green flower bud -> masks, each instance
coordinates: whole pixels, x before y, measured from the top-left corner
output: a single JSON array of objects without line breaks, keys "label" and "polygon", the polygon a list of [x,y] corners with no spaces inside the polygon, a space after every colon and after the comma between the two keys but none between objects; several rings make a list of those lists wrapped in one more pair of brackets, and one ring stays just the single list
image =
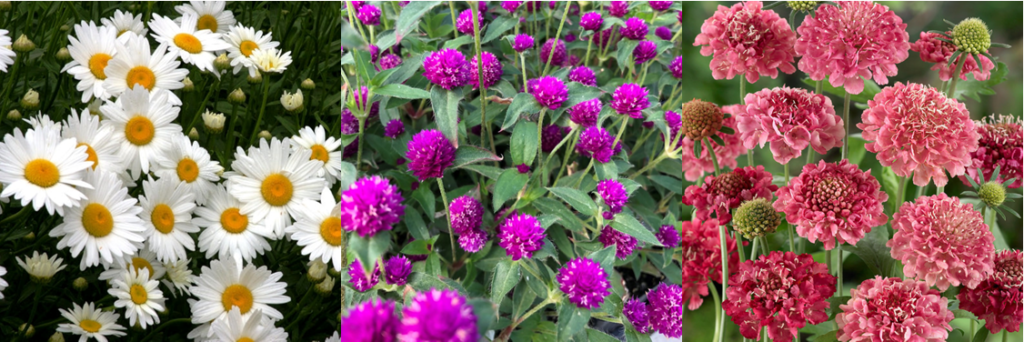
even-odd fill
[{"label": "green flower bud", "polygon": [[271,140],[272,136],[270,132],[266,130],[261,130],[263,131],[259,132],[257,136],[261,139]]},{"label": "green flower bud", "polygon": [[313,90],[315,89],[315,85],[314,81],[308,78],[304,80],[303,80],[300,85],[301,88],[307,90]]},{"label": "green flower bud", "polygon": [[231,68],[230,62],[232,61],[227,57],[226,53],[222,53],[214,60],[214,67],[219,71],[225,71]]},{"label": "green flower bud", "polygon": [[1000,183],[994,182],[988,182],[983,184],[978,191],[978,196],[986,206],[994,208],[1000,206],[1005,201],[1006,195],[1006,190]]},{"label": "green flower bud", "polygon": [[194,127],[193,127],[188,134],[188,137],[193,140],[197,140],[199,138],[199,134],[197,129]]},{"label": "green flower bud", "polygon": [[65,342],[65,340],[61,332],[55,332],[48,340],[48,342]]},{"label": "green flower bud", "polygon": [[254,76],[250,75],[247,79],[250,84],[258,84],[262,82],[262,77],[261,73],[257,72]]},{"label": "green flower bud", "polygon": [[990,33],[985,23],[977,18],[967,18],[962,21],[953,28],[952,35],[952,42],[956,45],[957,49],[966,53],[976,54],[986,52],[991,45],[991,38]]},{"label": "green flower bud", "polygon": [[18,331],[22,336],[29,337],[33,337],[36,331],[33,325],[28,323],[24,323],[19,326],[19,330]]},{"label": "green flower bud", "polygon": [[23,34],[13,43],[12,48],[14,51],[23,53],[33,51],[36,47],[35,43],[30,40],[25,34]]},{"label": "green flower bud", "polygon": [[809,12],[815,9],[819,1],[787,1],[787,6],[791,9],[795,11],[805,12]]},{"label": "green flower bud", "polygon": [[192,92],[194,89],[194,84],[191,80],[190,77],[186,77],[183,81],[183,86],[182,91],[185,92]]},{"label": "green flower bud", "polygon": [[33,110],[38,108],[40,100],[39,99],[39,93],[33,89],[29,89],[24,95],[20,102],[22,108],[29,110]]},{"label": "green flower bud", "polygon": [[66,47],[62,47],[56,54],[55,56],[58,61],[63,62],[67,62],[71,60],[72,60],[72,56],[71,56],[69,51]]},{"label": "green flower bud", "polygon": [[245,102],[246,100],[246,95],[240,88],[236,88],[235,90],[230,93],[228,97],[228,101],[233,104],[241,104]]},{"label": "green flower bud", "polygon": [[766,235],[774,232],[781,223],[781,216],[773,207],[769,200],[762,198],[757,198],[745,202],[737,209],[733,218],[734,228],[746,238],[749,239]]},{"label": "green flower bud", "polygon": [[7,119],[12,120],[21,120],[22,118],[22,114],[17,109],[13,109],[7,113]]},{"label": "green flower bud", "polygon": [[83,277],[77,277],[73,282],[73,288],[78,291],[83,291],[87,289],[89,285],[88,281]]}]

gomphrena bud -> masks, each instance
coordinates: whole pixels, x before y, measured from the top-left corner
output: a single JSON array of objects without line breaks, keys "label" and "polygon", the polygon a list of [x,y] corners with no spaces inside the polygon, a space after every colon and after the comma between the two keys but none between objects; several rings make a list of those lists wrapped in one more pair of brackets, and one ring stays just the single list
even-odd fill
[{"label": "gomphrena bud", "polygon": [[742,203],[735,213],[733,220],[735,229],[748,239],[763,236],[774,232],[781,223],[781,216],[773,207],[769,200],[762,198],[757,198]]},{"label": "gomphrena bud", "polygon": [[720,107],[715,104],[697,99],[693,99],[683,105],[681,113],[681,126],[683,134],[687,137],[696,142],[712,136],[721,129],[724,116]]},{"label": "gomphrena bud", "polygon": [[246,96],[244,92],[239,88],[236,88],[235,90],[230,93],[228,97],[228,101],[233,104],[241,104],[245,102],[246,100]]},{"label": "gomphrena bud", "polygon": [[953,28],[952,35],[952,42],[956,45],[957,49],[966,53],[976,54],[986,52],[991,45],[991,36],[986,24],[978,18],[967,18],[962,21]]},{"label": "gomphrena bud", "polygon": [[985,205],[991,208],[999,207],[1006,200],[1006,191],[1002,184],[995,182],[988,182],[983,184],[978,191],[978,196]]},{"label": "gomphrena bud", "polygon": [[813,11],[819,2],[820,1],[787,1],[787,6],[791,9],[795,11],[804,12],[808,12]]},{"label": "gomphrena bud", "polygon": [[183,80],[183,86],[182,91],[186,92],[190,92],[194,90],[194,84],[190,78],[190,77],[185,76],[187,77]]},{"label": "gomphrena bud", "polygon": [[272,136],[270,132],[266,130],[261,130],[263,131],[259,132],[257,136],[261,139],[265,139],[269,141],[272,137]]},{"label": "gomphrena bud", "polygon": [[83,291],[87,289],[89,284],[87,280],[83,277],[77,277],[73,282],[73,288],[78,291]]},{"label": "gomphrena bud", "polygon": [[29,89],[24,95],[20,102],[22,108],[28,110],[33,110],[38,108],[39,104],[39,93],[33,89]]},{"label": "gomphrena bud", "polygon": [[251,75],[247,77],[248,82],[251,84],[258,84],[262,82],[263,78],[262,77],[262,73],[258,72],[253,76]]},{"label": "gomphrena bud", "polygon": [[6,117],[10,120],[21,120],[22,118],[22,114],[17,109],[13,109],[8,112]]},{"label": "gomphrena bud", "polygon": [[33,51],[36,47],[35,43],[30,40],[25,34],[23,34],[13,43],[12,48],[14,51],[23,53]]},{"label": "gomphrena bud", "polygon": [[300,85],[300,88],[306,90],[314,90],[315,88],[315,82],[309,78],[303,80]]},{"label": "gomphrena bud", "polygon": [[199,138],[199,134],[197,129],[194,127],[193,127],[188,134],[188,137],[193,140],[197,140]]},{"label": "gomphrena bud", "polygon": [[226,53],[221,53],[214,61],[214,66],[218,71],[222,72],[231,69],[230,60]]},{"label": "gomphrena bud", "polygon": [[56,59],[61,62],[67,62],[71,60],[72,60],[72,56],[71,56],[69,51],[66,47],[62,47],[55,55]]}]

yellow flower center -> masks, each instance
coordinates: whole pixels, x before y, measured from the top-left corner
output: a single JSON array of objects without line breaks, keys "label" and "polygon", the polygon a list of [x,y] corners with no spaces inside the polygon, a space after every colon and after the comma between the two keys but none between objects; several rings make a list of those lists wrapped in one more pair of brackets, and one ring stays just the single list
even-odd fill
[{"label": "yellow flower center", "polygon": [[119,37],[123,34],[129,31],[128,29],[122,29],[121,31],[120,29],[117,35]]},{"label": "yellow flower center", "polygon": [[239,338],[236,342],[254,342],[254,340],[248,337],[241,337],[243,338]]},{"label": "yellow flower center", "polygon": [[336,217],[329,217],[322,222],[320,226],[320,233],[323,239],[329,244],[333,246],[340,246],[341,242],[341,225],[340,218]]},{"label": "yellow flower center", "polygon": [[60,178],[60,171],[54,163],[46,159],[35,159],[26,164],[24,171],[26,179],[33,184],[45,188],[51,187],[59,182]]},{"label": "yellow flower center", "polygon": [[199,168],[196,162],[190,158],[186,157],[179,161],[177,168],[177,174],[180,180],[190,183],[194,181],[198,178],[199,174]]},{"label": "yellow flower center", "polygon": [[260,47],[258,45],[256,42],[250,40],[246,40],[242,42],[241,42],[239,46],[240,51],[245,57],[249,57],[251,55],[252,51]]},{"label": "yellow flower center", "polygon": [[90,58],[88,62],[88,66],[91,72],[97,79],[102,80],[106,78],[105,72],[105,68],[108,64],[109,60],[112,59],[112,56],[102,53],[96,53]]},{"label": "yellow flower center", "polygon": [[178,33],[173,39],[174,43],[181,49],[190,53],[195,54],[202,52],[202,43],[193,35],[186,33]]},{"label": "yellow flower center", "polygon": [[310,160],[319,160],[325,163],[329,162],[329,153],[326,148],[319,144],[311,146],[312,153],[311,154]]},{"label": "yellow flower center", "polygon": [[222,295],[222,304],[225,311],[230,311],[232,307],[239,307],[241,314],[245,314],[249,312],[253,305],[253,296],[251,291],[246,286],[236,284],[227,287]]},{"label": "yellow flower center", "polygon": [[151,215],[151,221],[155,228],[155,229],[164,234],[168,234],[172,232],[174,227],[175,221],[173,210],[167,204],[160,204],[153,208]]},{"label": "yellow flower center", "polygon": [[266,202],[267,202],[273,206],[283,206],[289,203],[293,194],[293,186],[290,180],[285,176],[279,173],[268,175],[263,181],[261,187],[261,193]]},{"label": "yellow flower center", "polygon": [[199,30],[208,29],[213,32],[217,32],[218,28],[218,23],[215,17],[211,15],[207,14],[198,18],[196,29]]},{"label": "yellow flower center", "polygon": [[237,208],[230,208],[224,211],[223,211],[220,219],[223,229],[232,234],[238,234],[243,232],[247,229],[248,223],[248,216],[240,214],[240,210]]},{"label": "yellow flower center", "polygon": [[140,305],[145,304],[148,300],[148,294],[145,288],[138,284],[133,284],[130,288],[130,295],[133,303]]},{"label": "yellow flower center", "polygon": [[80,321],[79,326],[84,330],[91,333],[95,333],[99,331],[102,327],[100,323],[94,320],[89,319],[85,319]]},{"label": "yellow flower center", "polygon": [[134,89],[134,85],[140,85],[148,90],[152,90],[156,82],[156,77],[152,70],[145,66],[136,66],[129,70],[126,77],[126,81],[130,89]]},{"label": "yellow flower center", "polygon": [[135,271],[138,272],[142,269],[148,270],[149,278],[152,279],[154,275],[154,271],[152,266],[150,262],[144,258],[138,257],[133,257],[130,264]]},{"label": "yellow flower center", "polygon": [[94,237],[101,238],[110,234],[114,224],[113,218],[109,210],[101,204],[97,203],[91,203],[83,209],[82,218],[82,224],[87,233],[88,233]]},{"label": "yellow flower center", "polygon": [[137,146],[143,146],[148,144],[154,139],[155,128],[152,122],[144,116],[140,115],[136,115],[128,121],[125,127],[125,135],[127,140],[131,143]]},{"label": "yellow flower center", "polygon": [[89,144],[83,143],[78,143],[77,147],[78,146],[83,146],[87,147],[86,154],[87,152],[87,157],[86,161],[90,161],[93,162],[92,169],[95,170],[98,165],[98,157],[95,151]]}]

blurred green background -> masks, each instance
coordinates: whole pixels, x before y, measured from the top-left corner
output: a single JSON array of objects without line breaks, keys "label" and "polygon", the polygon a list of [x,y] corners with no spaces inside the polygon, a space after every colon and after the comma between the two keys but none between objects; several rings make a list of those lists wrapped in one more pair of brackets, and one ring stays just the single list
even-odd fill
[{"label": "blurred green background", "polygon": [[[895,2],[881,1],[900,16],[906,24],[911,43],[916,42],[921,31],[950,29],[943,19],[956,23],[968,17],[977,17],[985,21],[993,32],[991,41],[1011,44],[1012,48],[993,48],[988,51],[1008,68],[1006,80],[992,88],[997,94],[980,96],[980,102],[970,98],[962,99],[975,120],[994,113],[1014,115],[1019,118],[1024,111],[1021,67],[1024,62],[1024,42],[1022,38],[1022,2]],[[697,98],[723,105],[739,103],[739,87],[741,76],[728,80],[714,80],[709,67],[711,56],[703,57],[692,43],[704,21],[712,15],[719,5],[730,6],[736,2],[684,2],[683,48],[684,99]],[[699,310],[684,313],[684,341],[708,341],[713,338],[714,302],[709,296]],[[910,51],[910,57],[898,65],[899,75],[889,78],[889,85],[898,82],[915,82],[939,87],[940,83],[938,71],[929,70],[932,64],[921,61],[918,52]],[[844,256],[844,287],[847,291],[874,275],[858,257],[847,252]],[[764,76],[755,84],[747,84],[747,93],[780,86],[814,88],[804,83],[805,73],[798,71],[788,76],[782,72],[776,80]],[[998,219],[998,225],[1007,245],[1014,249],[1022,249],[1022,220],[1009,216],[1010,220]],[[762,165],[773,174],[782,175],[783,167],[773,160],[766,145],[764,149],[755,149],[755,164]],[[955,330],[950,334],[949,342],[970,341],[962,332],[969,330],[967,319],[956,319],[952,324]],[[867,153],[859,162],[861,169],[870,169],[876,178],[880,178],[882,168],[872,153]],[[785,233],[769,235],[772,250],[788,249]],[[828,321],[829,327],[806,327],[800,339],[807,341],[819,341],[812,339],[813,333],[835,330]],[[956,179],[952,179],[945,188],[946,194],[955,195],[970,188]],[[727,319],[727,333],[723,341],[742,341],[737,326]],[[801,156],[790,163],[791,172],[797,175],[802,168],[805,158]],[[850,116],[853,125],[859,123],[862,109],[853,104]],[[830,95],[838,115],[842,115],[842,97]],[[784,4],[773,8],[782,18],[789,18],[790,11]],[[816,259],[823,260],[820,246],[807,245],[807,252],[815,254]],[[840,149],[833,149],[824,159],[830,161],[839,161]],[[1009,336],[1008,341],[1024,341],[1024,335],[1018,332]],[[918,190],[913,184],[908,184],[908,199],[912,199]],[[989,337],[988,341],[1002,341],[1002,336],[998,334]],[[924,190],[925,194],[933,194],[937,189],[932,185]],[[747,165],[745,155],[738,158],[740,167]],[[955,296],[955,289],[944,294],[948,297]],[[1017,211],[1021,211],[1021,202],[1014,202]],[[802,22],[802,15],[797,14],[797,26]],[[851,133],[858,134],[859,130],[854,126]],[[855,151],[858,145],[850,144]]]}]

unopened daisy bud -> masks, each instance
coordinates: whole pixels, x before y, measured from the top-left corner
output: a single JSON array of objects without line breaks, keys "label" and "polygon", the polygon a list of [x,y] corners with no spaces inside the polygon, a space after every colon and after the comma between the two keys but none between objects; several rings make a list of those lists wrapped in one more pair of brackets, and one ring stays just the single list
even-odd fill
[{"label": "unopened daisy bud", "polygon": [[19,326],[19,330],[18,330],[21,335],[25,337],[33,337],[35,333],[35,329],[33,325],[28,323],[24,323]]},{"label": "unopened daisy bud", "polygon": [[214,67],[220,72],[228,70],[232,68],[230,64],[230,59],[228,58],[226,53],[221,53],[214,61]]},{"label": "unopened daisy bud", "polygon": [[256,76],[251,75],[247,77],[248,82],[251,84],[258,84],[262,82],[262,75],[259,71],[254,75]]},{"label": "unopened daisy bud", "polygon": [[58,61],[63,62],[67,62],[71,60],[72,60],[72,58],[69,51],[66,47],[62,47],[56,54],[55,56]]},{"label": "unopened daisy bud", "polygon": [[1006,195],[1006,190],[1000,183],[994,182],[988,182],[983,184],[978,191],[978,196],[986,206],[993,208],[1000,206],[1005,201]]},{"label": "unopened daisy bud", "polygon": [[787,1],[787,6],[794,11],[807,12],[813,11],[819,1]]},{"label": "unopened daisy bud", "polygon": [[22,115],[17,109],[13,109],[7,113],[7,119],[16,121],[22,119]]},{"label": "unopened daisy bud", "polygon": [[61,332],[56,332],[48,338],[48,342],[65,342],[65,340]]},{"label": "unopened daisy bud", "polygon": [[228,101],[233,104],[241,104],[245,102],[246,100],[246,95],[240,88],[236,88],[235,90],[230,93],[228,97]]},{"label": "unopened daisy bud", "polygon": [[304,80],[303,80],[300,85],[301,88],[307,90],[314,90],[315,88],[315,82],[308,78]]},{"label": "unopened daisy bud", "polygon": [[188,134],[188,137],[193,140],[197,140],[199,138],[199,134],[197,129],[194,127],[193,127]]},{"label": "unopened daisy bud", "polygon": [[87,107],[90,114],[98,116],[102,119],[103,118],[102,113],[100,110],[100,107],[103,101],[101,99],[97,98],[95,99],[89,103],[88,107]]},{"label": "unopened daisy bud", "polygon": [[745,237],[749,239],[766,235],[774,232],[781,223],[781,216],[773,207],[771,202],[764,198],[758,198],[744,202],[736,211],[733,220],[735,229]]},{"label": "unopened daisy bud", "polygon": [[24,240],[29,241],[33,241],[36,237],[36,236],[34,232],[30,232],[24,236],[23,237]]},{"label": "unopened daisy bud", "polygon": [[703,101],[698,99],[694,99],[684,104],[681,113],[682,131],[685,136],[696,142],[700,141],[713,135],[721,128],[724,116],[719,106],[712,103]]},{"label": "unopened daisy bud", "polygon": [[307,279],[312,283],[319,283],[324,280],[327,274],[327,269],[326,265],[319,258],[309,263],[309,268],[307,272]]},{"label": "unopened daisy bud", "polygon": [[217,134],[222,132],[226,118],[224,114],[218,113],[214,113],[207,110],[202,116],[204,122],[204,126],[207,132],[210,133]]},{"label": "unopened daisy bud", "polygon": [[257,134],[258,138],[263,139],[265,139],[269,141],[272,137],[272,136],[270,132],[266,130],[263,130]]},{"label": "unopened daisy bud", "polygon": [[77,277],[73,282],[73,288],[78,291],[83,291],[87,289],[89,284],[87,280],[83,277]]},{"label": "unopened daisy bud", "polygon": [[63,265],[63,259],[59,258],[55,255],[51,257],[44,253],[40,254],[35,250],[31,257],[23,259],[19,256],[16,260],[20,267],[25,270],[29,274],[32,281],[39,284],[45,284],[49,282],[56,273],[64,269],[67,265]]},{"label": "unopened daisy bud", "polygon": [[290,93],[286,91],[281,95],[280,101],[281,105],[289,112],[294,113],[300,112],[303,108],[303,97],[301,89],[294,93]]},{"label": "unopened daisy bud", "polygon": [[186,92],[190,92],[194,90],[194,83],[191,81],[190,77],[186,77],[183,81],[183,86],[182,91]]},{"label": "unopened daisy bud", "polygon": [[315,286],[314,291],[319,294],[326,297],[332,295],[336,282],[335,278],[331,277],[326,277],[324,280]]},{"label": "unopened daisy bud", "polygon": [[327,271],[328,275],[334,277],[340,277],[340,272],[331,267],[332,268],[328,268]]},{"label": "unopened daisy bud", "polygon": [[71,28],[70,26],[65,24],[66,25],[61,25],[60,28],[61,31],[66,32],[70,30]]},{"label": "unopened daisy bud", "polygon": [[991,40],[990,33],[985,23],[977,18],[967,18],[962,21],[953,28],[952,35],[952,41],[958,50],[968,53],[977,54],[987,51],[991,45]]},{"label": "unopened daisy bud", "polygon": [[0,1],[0,11],[5,11],[3,12],[10,11],[12,7],[12,5],[11,1]]},{"label": "unopened daisy bud", "polygon": [[23,52],[21,53],[29,52],[35,49],[36,47],[35,43],[30,40],[24,33],[12,44],[12,49],[17,52]]},{"label": "unopened daisy bud", "polygon": [[28,110],[32,110],[38,108],[39,104],[39,94],[33,89],[29,89],[24,95],[20,101],[21,107]]}]

